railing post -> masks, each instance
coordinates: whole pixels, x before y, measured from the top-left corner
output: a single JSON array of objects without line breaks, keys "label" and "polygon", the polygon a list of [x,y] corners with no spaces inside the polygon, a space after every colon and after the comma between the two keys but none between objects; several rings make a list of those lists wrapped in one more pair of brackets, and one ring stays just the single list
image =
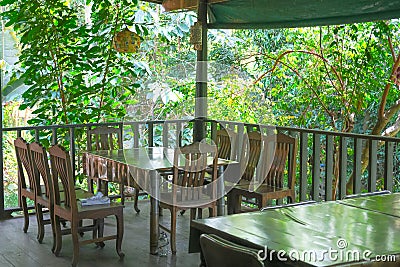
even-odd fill
[{"label": "railing post", "polygon": [[182,137],[181,132],[182,128],[182,124],[181,122],[177,122],[176,125],[176,134],[175,132],[176,138],[176,142],[175,147],[180,147],[182,144]]},{"label": "railing post", "polygon": [[216,136],[217,131],[217,122],[215,121],[211,121],[211,139],[215,144],[217,140],[216,141],[217,135]]},{"label": "railing post", "polygon": [[353,166],[353,193],[357,194],[361,192],[361,166],[362,146],[362,139],[358,138],[354,138],[354,147]]},{"label": "railing post", "polygon": [[377,167],[377,157],[378,145],[378,141],[376,140],[370,139],[369,142],[369,156],[368,173],[369,177],[368,178],[368,191],[371,192],[375,192],[376,190]]},{"label": "railing post", "polygon": [[154,135],[154,126],[153,122],[147,122],[148,126],[148,145],[149,147],[153,147],[154,145],[154,139],[153,141]]},{"label": "railing post", "polygon": [[329,201],[333,199],[332,193],[333,191],[333,186],[332,188],[333,180],[333,173],[334,153],[334,143],[333,136],[331,135],[327,135],[326,138],[326,151],[325,172],[325,200]]},{"label": "railing post", "polygon": [[394,147],[394,143],[386,140],[385,145],[385,155],[384,182],[384,189],[387,190],[392,191],[393,189],[393,165]]},{"label": "railing post", "polygon": [[75,177],[76,175],[76,171],[75,160],[76,162],[75,156],[76,152],[75,145],[75,127],[74,129],[73,127],[69,129],[70,137],[70,151],[71,161],[72,171],[74,178],[74,182],[76,183]]},{"label": "railing post", "polygon": [[40,141],[39,129],[35,129],[35,141],[39,143]]},{"label": "railing post", "polygon": [[164,147],[168,147],[169,145],[168,137],[169,129],[169,124],[166,120],[163,124],[162,131],[162,139],[163,145]]},{"label": "railing post", "polygon": [[133,147],[136,148],[140,147],[139,146],[139,130],[140,124],[136,122],[135,122],[130,126],[133,127],[134,141]]},{"label": "railing post", "polygon": [[312,181],[312,199],[314,200],[318,200],[319,193],[320,177],[320,163],[321,149],[321,145],[320,134],[313,133],[313,160]]},{"label": "railing post", "polygon": [[58,144],[57,143],[57,137],[58,139],[57,134],[57,128],[52,128],[52,142],[51,140],[52,145]]},{"label": "railing post", "polygon": [[244,125],[245,124],[241,123],[237,125],[238,133],[237,144],[237,151],[238,151],[236,155],[236,160],[240,162],[241,160],[241,158],[243,146],[244,139],[243,141],[244,129]]},{"label": "railing post", "polygon": [[339,199],[341,199],[345,196],[347,195],[346,189],[347,181],[347,138],[343,136],[341,136],[339,142]]},{"label": "railing post", "polygon": [[308,180],[307,174],[308,164],[308,133],[304,132],[301,132],[300,135],[300,150],[299,148],[300,154],[300,185],[299,194],[300,192],[299,200],[301,201],[305,201],[307,200]]}]

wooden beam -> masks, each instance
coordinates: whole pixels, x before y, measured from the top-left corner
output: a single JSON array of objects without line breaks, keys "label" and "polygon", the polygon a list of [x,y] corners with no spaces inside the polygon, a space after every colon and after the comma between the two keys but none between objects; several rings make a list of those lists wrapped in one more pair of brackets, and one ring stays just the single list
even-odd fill
[{"label": "wooden beam", "polygon": [[[183,10],[193,10],[197,9],[198,3],[198,1],[196,0],[165,0],[164,2],[163,0],[162,6],[164,7],[165,11]],[[225,2],[228,0],[208,0],[207,3],[207,4],[211,4],[223,2]]]}]

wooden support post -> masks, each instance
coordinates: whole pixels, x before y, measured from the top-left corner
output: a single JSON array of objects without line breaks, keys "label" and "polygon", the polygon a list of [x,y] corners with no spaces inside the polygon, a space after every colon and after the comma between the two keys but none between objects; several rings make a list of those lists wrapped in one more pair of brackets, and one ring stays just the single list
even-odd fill
[{"label": "wooden support post", "polygon": [[207,0],[199,0],[198,7],[197,19],[200,24],[201,22],[202,30],[202,45],[201,50],[197,50],[196,74],[195,113],[194,130],[194,141],[200,141],[206,136],[205,129],[205,122],[204,120],[207,116]]}]

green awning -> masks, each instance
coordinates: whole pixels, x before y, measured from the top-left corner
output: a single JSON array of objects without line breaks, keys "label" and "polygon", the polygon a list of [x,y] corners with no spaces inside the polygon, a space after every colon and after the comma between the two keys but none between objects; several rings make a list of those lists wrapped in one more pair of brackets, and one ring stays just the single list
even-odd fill
[{"label": "green awning", "polygon": [[400,0],[251,0],[228,0],[225,2],[217,3],[208,5],[209,21],[209,28],[227,29],[244,28],[281,28],[339,24],[353,23],[378,20],[385,20],[395,18],[400,18]]}]

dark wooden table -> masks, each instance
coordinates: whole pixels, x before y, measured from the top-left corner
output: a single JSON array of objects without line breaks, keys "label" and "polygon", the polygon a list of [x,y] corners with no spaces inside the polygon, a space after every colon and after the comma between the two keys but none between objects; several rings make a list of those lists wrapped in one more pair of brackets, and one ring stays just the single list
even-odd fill
[{"label": "dark wooden table", "polygon": [[[282,208],[250,213],[191,221],[189,252],[200,252],[199,238],[202,233],[212,233],[239,244],[260,250],[268,250],[266,261],[271,260],[276,263],[283,263],[298,266],[332,266],[356,263],[364,258],[373,259],[377,256],[384,255],[395,255],[400,254],[400,218],[377,212],[341,204],[337,202],[320,203]],[[285,258],[289,261],[281,261],[277,257]]]},{"label": "dark wooden table", "polygon": [[339,203],[368,210],[374,211],[389,215],[400,217],[400,193],[394,193],[392,194],[388,194],[372,196],[361,197],[349,199],[342,200],[338,201]]},{"label": "dark wooden table", "polygon": [[[124,184],[128,186],[132,184],[131,179],[135,179],[142,189],[150,195],[151,208],[150,209],[150,254],[158,254],[159,224],[159,195],[160,185],[164,180],[160,177],[159,170],[173,167],[174,149],[162,147],[144,147],[138,148],[115,150],[107,150],[86,152],[87,157],[95,158],[101,160],[107,166],[106,169],[114,168],[119,164],[126,165],[129,169],[129,175],[123,179]],[[218,159],[218,166],[224,169],[220,177],[218,190],[221,190],[220,195],[224,195],[223,180],[225,176],[233,177],[240,174],[240,167],[238,162],[222,159]],[[220,212],[224,210],[223,206],[224,202],[220,200],[218,202]],[[110,181],[113,181],[112,172],[110,170]],[[210,158],[210,165],[213,159]],[[91,170],[87,169],[88,174]],[[86,168],[90,168],[89,164]]]}]

